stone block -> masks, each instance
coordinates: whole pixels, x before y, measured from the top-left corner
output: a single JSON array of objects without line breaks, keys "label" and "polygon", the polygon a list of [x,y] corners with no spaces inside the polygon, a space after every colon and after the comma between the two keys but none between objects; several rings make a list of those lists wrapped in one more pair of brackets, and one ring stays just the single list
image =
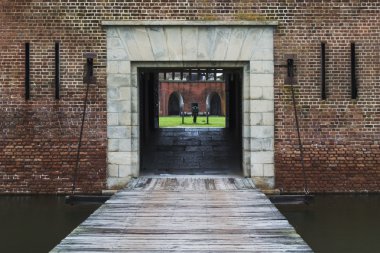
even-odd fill
[{"label": "stone block", "polygon": [[263,60],[268,61],[273,61],[274,59],[274,55],[273,48],[269,48],[267,49],[254,49],[252,54],[251,59],[253,61]]},{"label": "stone block", "polygon": [[274,177],[275,173],[274,168],[274,164],[264,164],[264,176],[267,177]]},{"label": "stone block", "polygon": [[130,165],[120,165],[119,168],[119,177],[127,177],[131,175],[131,170]]},{"label": "stone block", "polygon": [[169,26],[164,28],[166,39],[167,46],[168,50],[169,60],[172,61],[178,61],[182,60],[182,50],[183,52],[182,45],[182,41],[181,28],[179,27],[171,27]]},{"label": "stone block", "polygon": [[109,74],[107,77],[107,87],[110,88],[128,87],[130,84],[130,75],[128,74]]},{"label": "stone block", "polygon": [[119,61],[108,61],[107,64],[107,74],[117,74],[118,72],[118,65]]},{"label": "stone block", "polygon": [[251,131],[250,126],[243,126],[243,138],[248,137],[252,136],[251,135]]},{"label": "stone block", "polygon": [[243,113],[243,126],[250,126],[250,114],[248,113]]},{"label": "stone block", "polygon": [[264,164],[251,164],[251,170],[250,168],[251,174],[251,176],[261,177],[264,176],[263,165]]},{"label": "stone block", "polygon": [[274,110],[274,101],[272,100],[250,100],[250,112],[273,112]]},{"label": "stone block", "polygon": [[228,48],[226,54],[225,60],[230,61],[235,61],[239,59],[241,54],[242,45],[246,38],[247,33],[247,29],[243,27],[233,27],[229,41]]},{"label": "stone block", "polygon": [[120,61],[116,62],[118,63],[118,73],[123,74],[130,74],[131,72],[131,65],[130,61]]},{"label": "stone block", "polygon": [[131,112],[131,105],[130,101],[120,100],[109,100],[107,104],[107,112],[120,112],[118,113],[125,112]]},{"label": "stone block", "polygon": [[132,113],[124,112],[122,113],[118,113],[118,115],[119,125],[126,126],[130,126],[131,124],[131,117]]},{"label": "stone block", "polygon": [[135,126],[132,126],[130,127],[131,131],[131,137],[138,138],[139,138],[139,134],[140,130],[139,132],[139,127]]},{"label": "stone block", "polygon": [[124,48],[122,43],[120,39],[121,38],[109,38],[107,41],[107,48],[112,50],[113,49],[122,49]]},{"label": "stone block", "polygon": [[110,139],[109,137],[108,142],[108,151],[111,152],[120,151],[118,150],[119,148],[119,139]]},{"label": "stone block", "polygon": [[269,100],[273,100],[274,98],[274,88],[272,87],[262,87],[262,94],[263,99]]},{"label": "stone block", "polygon": [[110,138],[118,139],[127,138],[130,136],[131,132],[130,128],[126,126],[108,126],[107,129],[107,137]]},{"label": "stone block", "polygon": [[130,164],[131,158],[131,152],[108,152],[108,163],[111,164],[126,165]]},{"label": "stone block", "polygon": [[250,99],[261,99],[263,96],[263,89],[262,87],[258,87],[254,86],[256,87],[250,87]]},{"label": "stone block", "polygon": [[119,166],[114,164],[108,164],[108,176],[111,177],[119,177]]},{"label": "stone block", "polygon": [[131,152],[132,150],[132,140],[130,139],[120,139],[119,142],[119,151],[124,152]]},{"label": "stone block", "polygon": [[131,100],[131,88],[129,87],[120,87],[119,89],[119,93],[120,99],[127,100]]},{"label": "stone block", "polygon": [[131,138],[131,147],[133,152],[135,152],[139,151],[139,139],[135,137],[133,138]]},{"label": "stone block", "polygon": [[274,126],[251,126],[250,129],[250,137],[258,139],[267,138],[273,138],[274,136]]},{"label": "stone block", "polygon": [[249,122],[250,126],[253,126],[262,125],[262,113],[250,113],[249,116],[250,120]]},{"label": "stone block", "polygon": [[142,27],[134,27],[134,28],[130,30],[134,32],[133,33],[135,41],[138,41],[137,47],[139,48],[141,60],[148,61],[152,61],[154,60],[154,56],[147,29],[149,29],[150,28]]},{"label": "stone block", "polygon": [[261,164],[270,163],[274,163],[274,152],[272,151],[262,151],[258,152],[252,152],[251,155],[251,163],[254,164]]},{"label": "stone block", "polygon": [[119,125],[118,114],[116,113],[107,113],[107,125],[110,126],[115,126]]},{"label": "stone block", "polygon": [[262,124],[266,126],[274,126],[274,112],[268,112],[270,113],[265,113],[261,114],[263,115],[263,120]]},{"label": "stone block", "polygon": [[197,54],[197,60],[210,60],[211,58],[210,53],[210,41],[213,41],[214,39],[215,34],[215,30],[210,28],[211,27],[203,26],[202,27],[198,27],[198,40],[197,45],[198,43]]},{"label": "stone block", "polygon": [[246,113],[250,112],[250,100],[244,100],[243,103],[243,112]]},{"label": "stone block", "polygon": [[243,138],[243,150],[250,150],[250,138]]},{"label": "stone block", "polygon": [[274,87],[274,81],[273,74],[268,74],[270,73],[264,74],[252,74],[251,72],[250,77],[250,87],[262,86],[267,87]]},{"label": "stone block", "polygon": [[129,60],[129,58],[125,49],[123,48],[108,48],[107,56],[107,60],[110,61],[119,61],[123,60],[124,61]]},{"label": "stone block", "polygon": [[251,151],[273,151],[274,149],[274,138],[261,138],[259,139],[251,138],[250,144],[251,146]]},{"label": "stone block", "polygon": [[135,126],[139,126],[139,120],[138,113],[131,113],[131,125]]},{"label": "stone block", "polygon": [[220,61],[225,60],[226,55],[229,44],[229,42],[231,34],[231,28],[222,27],[218,28],[219,27],[215,28],[216,33],[215,38],[213,42],[209,42],[213,45],[211,56],[211,60],[214,61]]},{"label": "stone block", "polygon": [[250,64],[250,73],[253,74],[274,73],[274,62],[272,61],[251,61]]},{"label": "stone block", "polygon": [[163,28],[161,27],[148,27],[147,30],[150,41],[154,41],[154,43],[150,43],[153,52],[154,58],[154,60],[159,61],[169,61],[169,56],[167,47],[166,43],[166,39]]},{"label": "stone block", "polygon": [[119,91],[117,87],[110,88],[110,86],[107,90],[107,99],[110,100],[115,100],[119,99]]}]

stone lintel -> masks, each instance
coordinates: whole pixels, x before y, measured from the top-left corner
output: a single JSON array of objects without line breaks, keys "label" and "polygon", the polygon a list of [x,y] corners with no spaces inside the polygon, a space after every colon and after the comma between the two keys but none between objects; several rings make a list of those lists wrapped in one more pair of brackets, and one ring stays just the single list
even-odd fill
[{"label": "stone lintel", "polygon": [[277,26],[279,21],[243,21],[245,20],[239,21],[188,21],[168,20],[162,21],[164,20],[141,20],[127,21],[123,21],[103,20],[101,23],[102,26]]}]

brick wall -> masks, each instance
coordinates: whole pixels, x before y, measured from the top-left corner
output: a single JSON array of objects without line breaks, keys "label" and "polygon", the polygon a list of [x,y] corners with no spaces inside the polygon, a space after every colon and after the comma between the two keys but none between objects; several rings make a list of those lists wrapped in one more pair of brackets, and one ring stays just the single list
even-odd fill
[{"label": "brick wall", "polygon": [[182,96],[184,104],[184,112],[191,113],[191,103],[198,103],[199,107],[199,112],[203,113],[206,112],[206,101],[209,95],[215,94],[215,93],[219,95],[221,103],[221,115],[225,115],[225,86],[224,82],[193,82],[189,83],[179,82],[160,82],[160,115],[168,115],[168,105],[170,97],[174,92],[178,92]]},{"label": "brick wall", "polygon": [[[285,69],[279,66],[284,64],[286,54],[296,54],[295,60],[297,83],[295,87],[300,119],[301,133],[305,148],[305,165],[310,190],[323,192],[358,191],[380,191],[380,123],[379,95],[380,89],[380,2],[371,0],[295,1],[275,0],[271,1],[257,0],[225,1],[194,0],[128,1],[69,1],[2,0],[0,4],[0,125],[1,132],[0,147],[0,193],[62,193],[70,190],[75,161],[75,152],[79,134],[81,114],[85,90],[83,79],[84,52],[96,52],[95,71],[98,82],[90,87],[89,110],[85,127],[78,186],[78,192],[97,192],[105,188],[106,168],[106,38],[104,29],[100,25],[101,20],[167,19],[174,20],[275,20],[280,22],[275,32],[275,81],[275,140],[276,186],[286,191],[300,191],[303,187],[303,178],[301,169],[289,86],[284,84]],[[357,44],[358,78],[359,91],[357,100],[350,99],[350,42]],[[54,100],[54,41],[61,42],[61,100]],[[327,56],[327,101],[320,100],[320,41],[326,42]],[[24,42],[31,42],[31,99],[26,101],[24,97]]]}]

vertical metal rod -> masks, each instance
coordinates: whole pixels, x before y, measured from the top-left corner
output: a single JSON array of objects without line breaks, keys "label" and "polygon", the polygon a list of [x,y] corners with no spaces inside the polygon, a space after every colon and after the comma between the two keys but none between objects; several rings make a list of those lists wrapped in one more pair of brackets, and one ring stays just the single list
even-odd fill
[{"label": "vertical metal rod", "polygon": [[297,110],[296,106],[296,102],[294,92],[293,82],[291,82],[291,88],[293,105],[295,118],[297,131],[299,147],[300,151],[301,163],[304,180],[304,190],[305,194],[309,194],[307,181],[306,176],[304,161],[304,157],[303,146],[301,139],[299,123]]},{"label": "vertical metal rod", "polygon": [[90,84],[89,80],[87,83],[85,99],[81,125],[80,134],[78,144],[76,160],[76,165],[73,178],[72,193],[74,195],[76,187],[78,170],[79,170],[80,158],[80,152],[82,141],[83,132],[85,119],[86,114],[88,97],[89,89],[89,82]]},{"label": "vertical metal rod", "polygon": [[25,43],[25,99],[28,100],[30,99],[30,43]]},{"label": "vertical metal rod", "polygon": [[325,48],[325,44],[323,41],[321,44],[321,98],[322,100],[326,100],[326,65]]},{"label": "vertical metal rod", "polygon": [[352,99],[356,99],[357,97],[357,88],[356,71],[356,54],[355,43],[351,43],[351,97]]},{"label": "vertical metal rod", "polygon": [[59,42],[56,42],[55,45],[55,99],[60,99],[60,46]]}]

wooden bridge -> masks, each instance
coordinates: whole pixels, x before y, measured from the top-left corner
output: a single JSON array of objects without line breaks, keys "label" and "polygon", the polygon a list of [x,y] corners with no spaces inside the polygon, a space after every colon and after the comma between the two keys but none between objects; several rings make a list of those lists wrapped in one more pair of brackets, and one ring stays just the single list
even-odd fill
[{"label": "wooden bridge", "polygon": [[104,204],[50,252],[313,252],[310,248],[296,232],[286,219],[269,200],[263,193],[256,189],[251,179],[235,177],[214,177],[214,178],[182,176],[175,178],[155,178],[143,177],[133,180],[126,189],[119,192]]}]

